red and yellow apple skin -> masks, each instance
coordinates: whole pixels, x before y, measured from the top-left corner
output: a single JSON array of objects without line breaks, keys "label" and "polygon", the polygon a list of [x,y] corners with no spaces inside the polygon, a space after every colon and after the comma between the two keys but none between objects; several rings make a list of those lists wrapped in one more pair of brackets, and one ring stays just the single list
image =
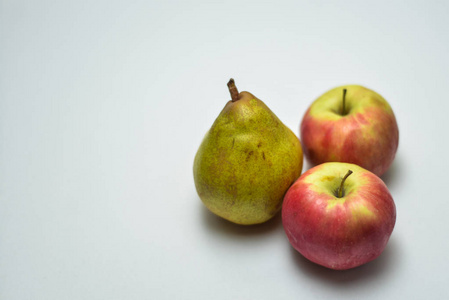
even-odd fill
[{"label": "red and yellow apple skin", "polygon": [[[313,262],[331,269],[342,270],[353,268],[364,264],[377,258],[384,250],[395,225],[396,215],[396,208],[392,197],[383,181],[374,174],[354,164],[333,162],[319,165],[305,172],[290,188],[285,196],[282,211],[282,221],[287,236],[293,247],[305,257]],[[354,171],[344,182],[344,192],[342,197],[338,198],[338,190],[342,180],[348,170]]]},{"label": "red and yellow apple skin", "polygon": [[[395,116],[390,106],[382,96],[373,91],[359,85],[347,85],[330,90],[314,101],[305,114],[300,127],[300,134],[305,156],[312,165],[316,165],[326,162],[344,162],[356,164],[380,176],[387,170],[393,161],[398,147],[399,133]],[[343,100],[343,89],[347,90],[345,105],[345,113],[342,114]]]}]

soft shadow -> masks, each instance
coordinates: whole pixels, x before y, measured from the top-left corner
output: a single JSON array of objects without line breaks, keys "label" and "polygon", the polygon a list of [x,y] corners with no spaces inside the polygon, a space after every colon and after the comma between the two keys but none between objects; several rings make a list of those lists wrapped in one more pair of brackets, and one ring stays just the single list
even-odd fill
[{"label": "soft shadow", "polygon": [[329,284],[338,286],[339,287],[345,287],[349,285],[356,284],[365,281],[374,280],[374,279],[389,273],[392,269],[397,268],[397,264],[399,260],[400,252],[397,244],[394,239],[390,239],[384,252],[376,259],[364,265],[348,270],[332,270],[316,264],[308,260],[304,257],[292,247],[290,247],[291,256],[297,265],[299,270],[306,275],[313,278],[328,282]]},{"label": "soft shadow", "polygon": [[403,166],[404,166],[402,162],[401,157],[397,155],[395,159],[387,171],[387,172],[382,175],[381,178],[387,186],[389,189],[393,189],[399,184],[401,180],[400,179],[402,176]]},{"label": "soft shadow", "polygon": [[304,161],[304,168],[303,173],[314,167],[314,166],[316,166],[311,163],[306,159]]},{"label": "soft shadow", "polygon": [[227,235],[242,236],[249,236],[260,235],[282,229],[282,224],[281,215],[280,211],[271,219],[266,222],[260,224],[252,225],[241,225],[233,223],[215,215],[202,205],[201,209],[202,211],[202,220],[205,227],[214,232]]}]

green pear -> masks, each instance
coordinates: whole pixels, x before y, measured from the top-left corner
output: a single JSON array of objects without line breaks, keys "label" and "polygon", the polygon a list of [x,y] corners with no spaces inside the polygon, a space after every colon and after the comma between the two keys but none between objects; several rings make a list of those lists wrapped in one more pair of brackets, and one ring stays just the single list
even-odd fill
[{"label": "green pear", "polygon": [[249,92],[238,92],[233,79],[227,84],[232,98],[225,106],[204,138],[195,157],[193,170],[195,185],[200,198],[207,208],[217,215],[234,223],[246,225],[262,223],[273,217],[281,208],[284,195],[290,186],[301,175],[303,160],[303,154],[300,142],[293,132],[282,123],[278,118],[264,103]]}]

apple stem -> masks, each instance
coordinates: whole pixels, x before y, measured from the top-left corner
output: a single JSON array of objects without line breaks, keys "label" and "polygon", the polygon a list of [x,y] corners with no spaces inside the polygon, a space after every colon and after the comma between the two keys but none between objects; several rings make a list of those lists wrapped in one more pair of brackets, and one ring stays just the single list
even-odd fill
[{"label": "apple stem", "polygon": [[353,172],[354,171],[348,170],[348,172],[346,174],[343,178],[340,185],[338,192],[338,198],[341,198],[343,195],[343,189],[344,183],[348,176],[350,176]]},{"label": "apple stem", "polygon": [[237,87],[236,88],[234,80],[232,77],[227,84],[229,91],[231,95],[232,102],[237,102],[235,101],[239,100],[239,93]]},{"label": "apple stem", "polygon": [[345,105],[346,99],[346,95],[347,89],[343,89],[342,105],[342,115],[345,115],[346,113]]}]

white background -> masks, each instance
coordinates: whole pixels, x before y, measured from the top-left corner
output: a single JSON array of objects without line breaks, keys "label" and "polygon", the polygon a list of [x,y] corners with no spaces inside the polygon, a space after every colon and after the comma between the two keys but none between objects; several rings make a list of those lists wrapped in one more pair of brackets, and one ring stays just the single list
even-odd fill
[{"label": "white background", "polygon": [[[449,241],[448,154],[449,2],[445,1],[269,1],[86,1],[38,1],[2,0],[0,8],[0,299],[366,299],[439,299],[448,297]],[[283,231],[280,215],[260,226],[242,227],[227,222],[209,213],[196,194],[192,174],[193,158],[204,135],[230,97],[225,84],[233,76],[240,90],[248,90],[264,101],[286,125],[297,134],[302,116],[312,101],[330,88],[349,83],[362,84],[382,94],[393,106],[400,128],[400,144],[395,162],[384,178],[395,200],[397,208],[397,224],[385,252],[376,260],[364,266],[344,272],[331,271],[308,262],[292,249]]]}]

